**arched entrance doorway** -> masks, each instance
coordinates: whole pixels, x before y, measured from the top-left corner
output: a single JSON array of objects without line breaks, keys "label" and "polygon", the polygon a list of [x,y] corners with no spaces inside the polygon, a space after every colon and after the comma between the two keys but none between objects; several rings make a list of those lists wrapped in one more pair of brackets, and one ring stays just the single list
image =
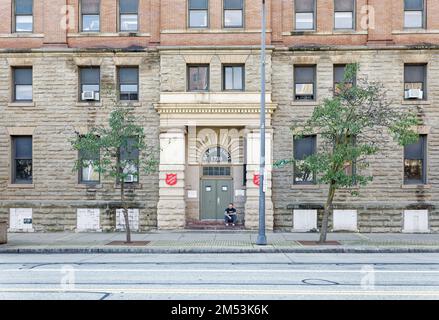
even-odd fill
[{"label": "arched entrance doorway", "polygon": [[232,160],[230,151],[220,146],[214,146],[206,149],[202,155],[202,170],[200,182],[200,220],[222,220],[224,216],[224,211],[228,204],[233,201],[233,179],[231,167]]}]

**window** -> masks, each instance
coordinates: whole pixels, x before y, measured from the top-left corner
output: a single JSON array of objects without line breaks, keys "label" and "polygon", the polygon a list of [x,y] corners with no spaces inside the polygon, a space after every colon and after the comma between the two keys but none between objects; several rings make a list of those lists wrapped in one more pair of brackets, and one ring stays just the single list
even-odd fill
[{"label": "window", "polygon": [[295,30],[315,30],[315,0],[295,0]]},{"label": "window", "polygon": [[33,0],[15,0],[15,6],[14,10],[15,14],[15,32],[33,32]]},{"label": "window", "polygon": [[96,152],[92,152],[81,150],[79,152],[79,158],[82,164],[82,168],[79,172],[79,179],[80,183],[87,184],[95,184],[100,182],[100,174],[98,170],[96,170],[96,165],[100,159],[100,155],[98,149]]},{"label": "window", "polygon": [[420,135],[418,142],[410,145],[405,146],[404,151],[404,184],[426,184],[426,165],[427,143],[427,135]]},{"label": "window", "polygon": [[119,82],[120,100],[124,100],[137,101],[138,99],[138,82],[139,84],[138,75],[138,67],[120,67],[119,70]]},{"label": "window", "polygon": [[126,142],[120,149],[120,158],[123,169],[123,173],[127,175],[124,182],[127,183],[139,183],[139,150],[137,144],[138,143],[136,138],[128,138]]},{"label": "window", "polygon": [[80,83],[81,97],[81,101],[92,100],[100,100],[100,67],[84,67],[80,69],[80,77],[81,85]]},{"label": "window", "polygon": [[420,64],[406,64],[404,67],[404,83],[405,99],[415,99],[422,100],[426,98],[426,64],[418,65]]},{"label": "window", "polygon": [[207,65],[203,65],[197,66],[191,65],[193,66],[188,66],[188,90],[191,91],[208,91],[209,87],[209,66]]},{"label": "window", "polygon": [[315,100],[315,70],[316,70],[315,66],[296,66],[294,69],[295,93],[295,100]]},{"label": "window", "polygon": [[12,153],[13,157],[12,162],[12,183],[17,184],[32,184],[32,170],[33,172],[32,163],[32,136],[12,136]]},{"label": "window", "polygon": [[223,90],[232,90],[243,91],[244,89],[244,66],[242,65],[231,65],[229,66],[224,66],[223,69]]},{"label": "window", "polygon": [[202,160],[203,163],[231,163],[231,155],[227,150],[223,148],[218,146],[219,147],[213,147],[209,148],[203,153]]},{"label": "window", "polygon": [[404,28],[424,28],[425,26],[424,15],[425,17],[424,8],[424,0],[404,0]]},{"label": "window", "polygon": [[356,78],[350,79],[344,79],[346,69],[347,65],[343,64],[344,65],[334,65],[334,95],[338,95],[339,94],[341,89],[343,89],[341,86],[344,82],[345,86],[350,87],[354,86],[356,82]]},{"label": "window", "polygon": [[[352,177],[355,173],[356,175],[356,162],[355,160],[353,161],[346,161],[344,165],[344,172],[347,176],[351,176]],[[353,148],[356,144],[356,137],[354,136],[348,136],[349,141],[352,147],[353,145]],[[356,184],[356,181],[353,181],[353,184]]]},{"label": "window", "polygon": [[230,176],[231,174],[231,168],[229,167],[203,167],[203,175],[206,176]]},{"label": "window", "polygon": [[125,32],[129,32],[138,31],[138,0],[119,0],[120,27],[120,31]]},{"label": "window", "polygon": [[243,0],[224,0],[224,26],[227,27],[243,27]]},{"label": "window", "polygon": [[208,0],[189,0],[189,27],[192,28],[206,28],[208,25]]},{"label": "window", "polygon": [[354,16],[355,8],[355,0],[334,0],[334,7],[335,10],[334,15],[334,29],[354,29],[354,24],[355,14]]},{"label": "window", "polygon": [[307,136],[300,138],[294,138],[294,157],[295,161],[294,170],[294,184],[315,184],[315,179],[314,174],[304,167],[303,162],[306,158],[312,155],[316,152],[316,135]]},{"label": "window", "polygon": [[32,73],[32,68],[26,68],[14,68],[13,71],[14,86],[13,101],[32,101],[33,99]]},{"label": "window", "polygon": [[82,26],[82,32],[100,32],[100,0],[82,0],[81,3]]}]

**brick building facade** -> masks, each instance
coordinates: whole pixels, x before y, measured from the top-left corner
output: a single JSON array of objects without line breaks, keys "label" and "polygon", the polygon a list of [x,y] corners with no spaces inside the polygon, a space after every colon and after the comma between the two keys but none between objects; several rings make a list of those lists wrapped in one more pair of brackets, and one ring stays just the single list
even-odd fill
[{"label": "brick building facade", "polygon": [[[223,205],[233,201],[237,205],[240,220],[251,230],[257,226],[257,180],[259,140],[259,118],[260,0],[0,0],[0,219],[9,219],[10,230],[25,231],[78,230],[109,230],[124,228],[118,214],[118,186],[110,179],[105,177],[88,184],[72,168],[79,154],[71,149],[70,142],[77,132],[85,132],[91,125],[104,123],[109,113],[103,86],[124,87],[147,133],[149,144],[160,149],[160,169],[156,174],[140,175],[132,205],[132,220],[137,230],[182,228],[195,221],[222,219]],[[338,66],[359,62],[361,75],[384,83],[396,108],[416,107],[423,124],[417,129],[423,138],[419,144],[407,150],[394,144],[389,137],[385,150],[373,159],[371,168],[376,179],[355,198],[342,191],[336,199],[332,229],[371,232],[439,232],[439,178],[436,169],[439,158],[439,113],[436,109],[439,81],[439,2],[432,0],[407,1],[401,0],[267,0],[267,165],[267,225],[269,229],[308,231],[317,227],[317,218],[326,195],[326,186],[297,182],[291,169],[270,169],[274,161],[292,156],[295,147],[290,129],[292,121],[309,117],[314,107],[332,94]],[[138,77],[124,79],[125,71]],[[317,149],[320,141],[317,136],[313,143]],[[175,183],[169,183],[169,177],[176,177]]]}]

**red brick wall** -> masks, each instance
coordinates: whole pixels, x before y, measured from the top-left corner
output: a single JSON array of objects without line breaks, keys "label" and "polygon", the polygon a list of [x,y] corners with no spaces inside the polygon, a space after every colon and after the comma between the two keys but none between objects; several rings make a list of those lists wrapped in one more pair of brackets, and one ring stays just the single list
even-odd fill
[{"label": "red brick wall", "polygon": [[[45,0],[35,1],[34,10],[34,33],[44,36],[17,37],[14,35],[6,36],[11,33],[12,0],[0,0],[0,48],[27,48],[68,44],[72,47],[112,47],[117,48],[135,45],[145,47],[157,45],[176,46],[193,45],[214,45],[218,46],[237,45],[258,45],[260,41],[261,1],[245,0],[245,17],[243,29],[233,30],[223,28],[223,0],[209,0],[209,28],[197,31],[187,29],[187,0],[139,0],[139,35],[131,37],[118,33],[118,0],[101,0],[101,35],[79,35],[79,0]],[[300,35],[294,32],[294,0],[267,0],[267,42],[282,46],[319,45],[366,45],[370,44],[399,45],[422,43],[430,43],[439,44],[439,34],[430,30],[439,30],[439,0],[427,0],[427,32],[407,33],[403,27],[403,0],[357,0],[356,24],[357,28],[356,33],[333,33],[333,0],[317,0],[317,31]],[[62,7],[67,4],[73,8],[73,27],[66,33],[62,25],[63,17]],[[373,6],[375,28],[362,29],[362,21],[366,20],[362,9],[367,5]]]}]

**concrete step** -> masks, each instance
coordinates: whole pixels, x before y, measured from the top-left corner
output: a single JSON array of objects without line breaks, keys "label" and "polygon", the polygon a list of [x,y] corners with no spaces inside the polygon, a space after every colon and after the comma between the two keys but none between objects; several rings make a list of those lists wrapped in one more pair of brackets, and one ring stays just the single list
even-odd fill
[{"label": "concrete step", "polygon": [[244,225],[239,223],[234,226],[230,225],[226,226],[224,222],[214,221],[195,221],[193,222],[188,222],[186,225],[186,229],[193,230],[245,230]]}]

